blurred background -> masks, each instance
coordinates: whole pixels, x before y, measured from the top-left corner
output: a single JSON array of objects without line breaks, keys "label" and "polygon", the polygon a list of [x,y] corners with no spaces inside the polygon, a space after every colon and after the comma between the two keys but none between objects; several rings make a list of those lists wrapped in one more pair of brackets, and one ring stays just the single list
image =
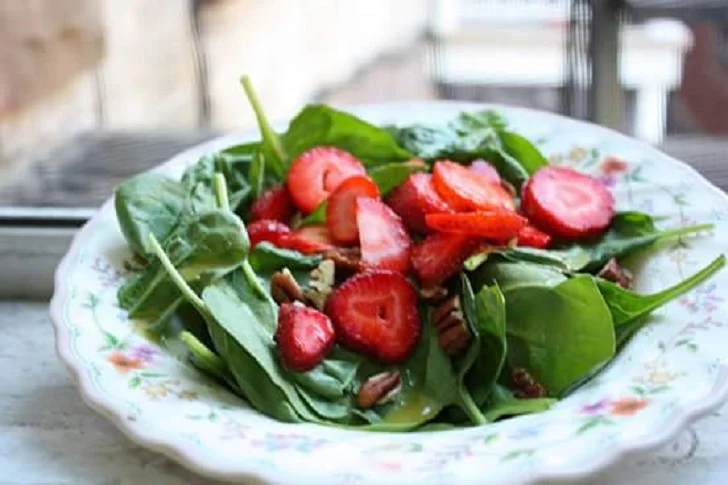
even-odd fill
[{"label": "blurred background", "polygon": [[343,105],[395,101],[450,99],[503,103],[563,113],[609,126],[656,145],[709,173],[726,168],[728,147],[728,0],[69,0],[0,0],[0,208],[75,209],[91,211],[107,198],[121,179],[162,162],[182,149],[218,135],[254,127],[254,118],[238,83],[241,73],[249,73],[271,120],[290,117],[309,101]]}]

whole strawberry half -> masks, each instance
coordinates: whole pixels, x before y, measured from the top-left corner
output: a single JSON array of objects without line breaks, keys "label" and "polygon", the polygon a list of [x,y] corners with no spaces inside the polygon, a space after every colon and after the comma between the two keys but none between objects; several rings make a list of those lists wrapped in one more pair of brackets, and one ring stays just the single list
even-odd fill
[{"label": "whole strawberry half", "polygon": [[374,270],[354,275],[338,287],[329,298],[326,305],[326,312],[331,318],[336,334],[338,342],[344,347],[363,354],[379,362],[386,364],[395,364],[403,362],[409,355],[415,346],[420,334],[420,320],[417,308],[417,292],[405,277],[398,273],[384,270]]},{"label": "whole strawberry half", "polygon": [[284,303],[279,307],[278,322],[275,338],[281,360],[286,368],[296,372],[304,372],[312,369],[322,362],[335,344],[334,328],[329,318],[323,313],[317,310],[298,303]]}]

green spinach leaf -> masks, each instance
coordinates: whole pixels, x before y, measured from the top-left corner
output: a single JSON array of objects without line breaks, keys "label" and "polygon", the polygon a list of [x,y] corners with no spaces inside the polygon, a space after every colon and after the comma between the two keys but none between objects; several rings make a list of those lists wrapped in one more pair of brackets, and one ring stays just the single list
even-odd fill
[{"label": "green spinach leaf", "polygon": [[548,252],[552,255],[563,258],[568,266],[574,271],[582,271],[594,272],[602,268],[607,261],[613,257],[618,259],[626,257],[659,242],[711,229],[712,225],[706,224],[661,231],[656,228],[653,220],[649,215],[635,211],[619,213],[615,215],[606,234],[596,242],[587,244],[570,244]]},{"label": "green spinach leaf", "polygon": [[382,198],[406,180],[411,174],[426,171],[426,167],[412,164],[398,163],[392,163],[376,167],[370,170],[368,174],[378,187],[382,196]]},{"label": "green spinach leaf", "polygon": [[541,153],[528,139],[517,133],[503,130],[499,132],[503,147],[507,153],[518,161],[529,174],[533,174],[539,169],[548,165],[548,161]]},{"label": "green spinach leaf", "polygon": [[511,290],[526,286],[554,287],[566,281],[567,277],[559,271],[549,266],[524,262],[491,261],[481,266],[471,274],[471,281],[477,292],[484,285],[498,284],[502,292],[507,293]]},{"label": "green spinach leaf", "polygon": [[497,113],[489,110],[481,112],[463,113],[443,126],[430,126],[416,125],[399,128],[388,128],[394,134],[399,144],[417,156],[430,162],[445,158],[464,163],[480,158],[486,159],[495,166],[502,177],[519,189],[532,173],[542,166],[545,161],[536,148],[524,138],[505,131],[505,122]]},{"label": "green spinach leaf", "polygon": [[506,315],[505,298],[497,285],[483,287],[477,295],[473,295],[472,289],[467,278],[463,274],[461,278],[462,284],[462,292],[463,310],[473,336],[473,342],[462,358],[455,362],[461,389],[468,392],[477,406],[482,406],[488,396],[504,365],[507,351],[506,332]]},{"label": "green spinach leaf", "polygon": [[227,152],[222,152],[203,156],[197,163],[189,167],[183,174],[181,181],[187,192],[186,208],[189,213],[197,213],[207,211],[216,208],[214,188],[214,180],[216,172],[222,174],[225,179],[231,207],[234,211],[250,196],[251,188],[246,174],[251,168],[257,144],[248,144],[233,147]]},{"label": "green spinach leaf", "polygon": [[575,381],[587,374],[590,370],[611,358],[615,352],[615,337],[611,314],[593,278],[588,275],[578,275],[555,286],[539,284],[515,285],[509,288],[503,287],[506,303],[508,346],[508,359],[511,367],[524,367],[553,395],[557,395]]},{"label": "green spinach leaf", "polygon": [[394,162],[402,162],[412,158],[412,154],[398,145],[389,132],[364,121],[348,113],[322,105],[308,105],[290,123],[288,130],[282,137],[283,143],[292,159],[309,149],[318,146],[335,146],[351,153],[360,160],[366,167],[373,167]]},{"label": "green spinach leaf", "polygon": [[642,295],[629,291],[609,281],[598,278],[596,280],[599,289],[611,313],[615,327],[620,327],[628,324],[650,313],[701,284],[725,266],[726,262],[725,256],[721,255],[703,269],[675,285],[660,292],[649,295]]},{"label": "green spinach leaf", "polygon": [[[187,221],[170,236],[164,245],[165,252],[186,281],[204,284],[210,277],[224,274],[241,264],[248,252],[249,242],[242,222],[234,214],[221,210],[213,210],[199,215],[193,220]],[[121,307],[129,311],[131,317],[159,323],[166,316],[170,316],[170,309],[174,309],[179,302],[181,294],[169,277],[159,258],[152,261],[143,271],[128,281],[119,289],[118,300]]]},{"label": "green spinach leaf", "polygon": [[153,172],[147,172],[138,175],[122,183],[115,191],[115,208],[117,219],[124,237],[132,250],[137,254],[147,257],[151,252],[148,242],[151,233],[159,240],[164,242],[180,221],[185,207],[186,190],[182,184],[163,175]]}]

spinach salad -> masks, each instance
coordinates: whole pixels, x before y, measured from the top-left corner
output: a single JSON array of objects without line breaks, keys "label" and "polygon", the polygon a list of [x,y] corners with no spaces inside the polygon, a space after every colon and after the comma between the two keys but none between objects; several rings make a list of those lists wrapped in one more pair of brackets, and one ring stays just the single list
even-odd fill
[{"label": "spinach salad", "polygon": [[281,134],[271,128],[247,77],[242,83],[259,123],[261,139],[205,155],[177,180],[154,172],[142,173],[120,184],[114,196],[120,230],[142,268],[117,292],[119,305],[164,342],[183,342],[188,362],[267,416],[286,422],[304,422],[374,431],[432,430],[483,424],[504,418],[543,411],[601,371],[650,320],[651,313],[705,281],[725,265],[723,254],[691,277],[656,294],[644,295],[630,290],[629,256],[657,251],[661,243],[710,229],[710,224],[662,230],[650,215],[639,212],[615,212],[608,189],[587,175],[551,165],[531,142],[513,130],[496,111],[465,112],[441,126],[377,126],[325,105],[307,105]]}]

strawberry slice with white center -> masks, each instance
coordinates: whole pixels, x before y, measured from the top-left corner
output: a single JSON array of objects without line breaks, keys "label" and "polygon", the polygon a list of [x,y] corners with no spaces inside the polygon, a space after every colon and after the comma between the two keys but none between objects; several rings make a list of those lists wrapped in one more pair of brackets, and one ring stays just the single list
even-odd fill
[{"label": "strawberry slice with white center", "polygon": [[578,240],[591,238],[602,233],[610,224],[614,211],[614,199],[608,189],[599,181],[587,175],[565,167],[544,167],[535,173],[522,188],[521,209],[533,225],[563,240]]},{"label": "strawberry slice with white center", "polygon": [[331,235],[336,242],[346,245],[356,243],[359,237],[356,215],[356,201],[358,197],[379,198],[380,194],[378,186],[367,176],[354,176],[343,182],[327,199],[326,225]]},{"label": "strawberry slice with white center", "polygon": [[356,201],[356,215],[361,251],[361,261],[364,267],[372,269],[387,269],[402,272],[406,272],[409,268],[409,252],[412,241],[399,216],[381,201],[373,198],[359,197]]},{"label": "strawberry slice with white center", "polygon": [[322,202],[342,183],[348,178],[355,175],[362,175],[366,173],[365,169],[359,160],[351,154],[338,148],[321,146],[310,149],[298,156],[293,162],[288,172],[287,185],[290,195],[295,205],[305,213],[311,212]]},{"label": "strawberry slice with white center", "polygon": [[439,195],[453,208],[461,212],[484,210],[503,209],[514,210],[515,205],[513,199],[506,189],[486,176],[475,172],[461,165],[451,161],[439,161],[434,164],[433,175],[433,184]]}]

